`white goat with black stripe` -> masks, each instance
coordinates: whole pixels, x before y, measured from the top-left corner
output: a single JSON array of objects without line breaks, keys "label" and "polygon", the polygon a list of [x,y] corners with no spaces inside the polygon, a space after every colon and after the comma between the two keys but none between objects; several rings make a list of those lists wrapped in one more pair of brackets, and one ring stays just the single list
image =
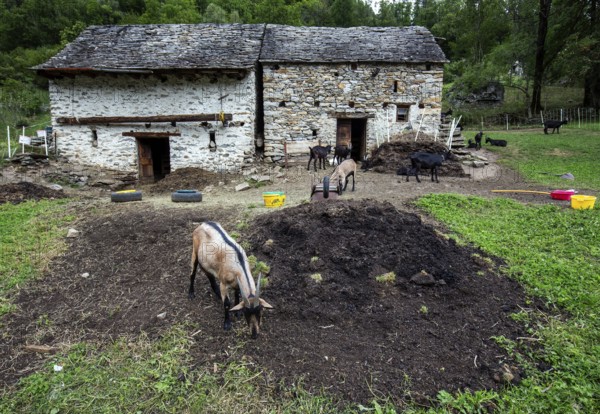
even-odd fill
[{"label": "white goat with black stripe", "polygon": [[[252,338],[256,338],[260,329],[262,308],[272,308],[272,306],[259,297],[260,291],[261,273],[256,288],[245,251],[236,241],[232,239],[218,223],[212,222],[204,222],[195,229],[192,236],[193,242],[192,261],[191,259],[192,271],[190,278],[189,299],[195,298],[194,283],[198,264],[206,275],[216,296],[222,300],[224,308],[224,329],[228,331],[231,327],[230,311],[242,310],[252,333]],[[233,306],[229,297],[229,290],[235,290],[235,302]],[[240,293],[243,300],[239,301]]]}]

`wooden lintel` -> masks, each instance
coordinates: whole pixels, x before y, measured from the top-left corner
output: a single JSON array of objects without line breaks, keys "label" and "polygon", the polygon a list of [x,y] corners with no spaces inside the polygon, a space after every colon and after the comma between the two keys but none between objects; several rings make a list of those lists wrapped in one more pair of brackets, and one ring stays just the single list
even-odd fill
[{"label": "wooden lintel", "polygon": [[60,117],[55,121],[60,124],[75,125],[103,124],[118,123],[127,123],[138,122],[142,123],[177,122],[190,122],[213,121],[219,121],[223,120],[230,121],[234,118],[231,113],[222,114],[216,113],[214,114],[202,114],[180,115],[136,116],[93,117]]},{"label": "wooden lintel", "polygon": [[123,131],[122,136],[129,136],[139,138],[167,138],[171,136],[181,136],[181,133],[177,132],[153,132],[135,131],[131,131],[129,132],[124,132]]}]

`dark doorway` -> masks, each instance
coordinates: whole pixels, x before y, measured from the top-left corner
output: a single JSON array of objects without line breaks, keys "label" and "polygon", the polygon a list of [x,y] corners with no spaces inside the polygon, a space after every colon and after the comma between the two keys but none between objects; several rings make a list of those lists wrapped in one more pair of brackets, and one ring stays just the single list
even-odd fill
[{"label": "dark doorway", "polygon": [[346,118],[338,118],[337,123],[336,145],[342,145],[347,146],[351,145],[352,149],[351,156],[356,162],[362,160],[366,152],[366,132],[367,118],[361,118],[354,119]]},{"label": "dark doorway", "polygon": [[170,155],[169,138],[147,138],[141,137],[137,139],[138,149],[139,176],[140,182],[145,183],[158,181],[170,173]]}]

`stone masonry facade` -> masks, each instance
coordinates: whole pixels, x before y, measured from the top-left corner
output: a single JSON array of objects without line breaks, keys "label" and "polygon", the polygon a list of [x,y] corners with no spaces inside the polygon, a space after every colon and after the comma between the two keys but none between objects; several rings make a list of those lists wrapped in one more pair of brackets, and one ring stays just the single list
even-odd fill
[{"label": "stone masonry facade", "polygon": [[[135,77],[130,75],[64,78],[50,81],[50,93],[54,128],[60,153],[74,163],[97,166],[118,171],[138,172],[138,151],[135,137],[121,135],[125,132],[175,132],[181,135],[169,137],[171,170],[186,167],[199,167],[207,170],[237,172],[244,163],[249,161],[254,153],[254,146],[256,100],[254,72],[249,72],[242,80],[218,75],[194,75],[180,76],[174,75]],[[176,114],[215,113],[232,113],[232,121],[221,122],[217,119],[207,122],[178,122],[174,127],[169,123],[150,123],[68,125],[58,124],[55,120],[60,117],[150,116]],[[215,131],[217,151],[209,151],[209,131]]]},{"label": "stone masonry facade", "polygon": [[[441,108],[441,93],[443,78],[443,66],[439,64],[426,64],[330,63],[326,64],[266,64],[263,69],[265,158],[274,162],[280,161],[284,156],[284,141],[288,157],[306,156],[309,147],[318,143],[335,145],[338,118],[367,118],[366,137],[366,146],[371,149],[386,139],[411,129],[416,131],[420,124],[420,132],[433,135],[438,131]],[[398,105],[408,108],[407,120],[397,121],[396,114]]]}]

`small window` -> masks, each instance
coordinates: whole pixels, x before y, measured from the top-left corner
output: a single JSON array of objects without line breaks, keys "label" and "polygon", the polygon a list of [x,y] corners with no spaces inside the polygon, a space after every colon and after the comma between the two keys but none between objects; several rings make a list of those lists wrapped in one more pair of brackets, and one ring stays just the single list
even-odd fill
[{"label": "small window", "polygon": [[408,120],[409,114],[409,108],[411,108],[407,105],[398,105],[397,108],[397,112],[396,119],[397,117],[397,122],[403,122]]},{"label": "small window", "polygon": [[351,70],[357,70],[358,68],[358,63],[354,62],[352,62],[350,66],[351,68]]},{"label": "small window", "polygon": [[396,93],[398,92],[398,81],[396,81],[398,80],[394,81],[393,88],[393,92]]},{"label": "small window", "polygon": [[97,147],[98,145],[98,137],[97,130],[93,129],[92,130],[92,145],[93,147]]}]

